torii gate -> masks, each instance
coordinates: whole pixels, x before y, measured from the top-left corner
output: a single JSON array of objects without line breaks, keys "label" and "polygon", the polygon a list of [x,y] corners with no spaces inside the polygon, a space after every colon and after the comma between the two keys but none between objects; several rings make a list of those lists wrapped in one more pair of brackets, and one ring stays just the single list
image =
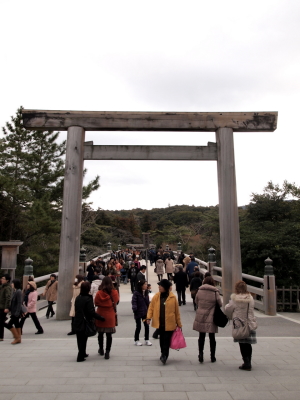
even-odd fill
[{"label": "torii gate", "polygon": [[[69,319],[70,301],[72,297],[72,287],[70,283],[78,272],[78,266],[80,243],[81,213],[83,174],[83,160],[216,160],[218,165],[218,181],[222,276],[222,287],[225,304],[228,300],[237,280],[241,279],[242,274],[235,169],[233,132],[274,131],[277,127],[278,112],[109,112],[23,110],[23,122],[26,129],[68,131],[66,157],[60,249],[57,319]],[[94,146],[92,142],[84,143],[85,137],[85,131],[170,131],[191,132],[212,131],[216,132],[216,143],[209,143],[205,146]]]}]

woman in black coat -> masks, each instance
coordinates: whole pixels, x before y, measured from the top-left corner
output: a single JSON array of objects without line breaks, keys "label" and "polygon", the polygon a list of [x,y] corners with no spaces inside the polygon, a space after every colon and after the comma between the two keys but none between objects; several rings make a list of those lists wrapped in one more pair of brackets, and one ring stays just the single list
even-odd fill
[{"label": "woman in black coat", "polygon": [[179,270],[174,276],[174,282],[176,286],[176,288],[178,299],[179,306],[187,304],[186,303],[186,299],[185,295],[186,289],[188,286],[188,281],[187,274],[183,271],[183,267],[181,266],[180,265]]},{"label": "woman in black coat", "polygon": [[75,314],[73,328],[76,333],[77,339],[78,351],[77,362],[81,362],[85,360],[88,356],[86,353],[86,346],[88,337],[85,330],[86,328],[86,321],[90,321],[95,318],[102,321],[106,320],[103,317],[96,313],[94,308],[93,297],[89,294],[91,286],[89,282],[82,282],[80,289],[80,293],[77,297],[75,301]]},{"label": "woman in black coat", "polygon": [[149,299],[147,287],[147,281],[143,280],[139,280],[137,283],[137,287],[133,294],[132,299],[132,309],[134,313],[134,317],[136,322],[136,327],[134,339],[136,346],[142,346],[142,344],[139,340],[139,336],[141,329],[141,322],[144,321],[145,333],[145,345],[150,346],[153,344],[149,340],[149,326],[146,321],[146,318],[149,305],[150,302]]}]

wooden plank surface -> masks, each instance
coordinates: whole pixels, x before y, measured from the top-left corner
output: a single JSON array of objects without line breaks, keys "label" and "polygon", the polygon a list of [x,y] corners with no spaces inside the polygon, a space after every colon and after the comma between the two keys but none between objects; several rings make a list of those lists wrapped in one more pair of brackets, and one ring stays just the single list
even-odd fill
[{"label": "wooden plank surface", "polygon": [[86,130],[95,131],[188,131],[192,132],[199,131],[216,131],[220,128],[226,127],[234,130],[232,131],[274,131],[277,127],[278,112],[128,112],[78,111],[29,110],[22,110],[24,127],[29,129],[52,130],[66,130],[71,126],[80,126]]},{"label": "wooden plank surface", "polygon": [[84,160],[176,160],[174,161],[183,160],[187,161],[210,160],[217,160],[217,149],[216,144],[211,144],[208,146],[143,146],[105,145],[100,146],[94,145],[84,145]]}]

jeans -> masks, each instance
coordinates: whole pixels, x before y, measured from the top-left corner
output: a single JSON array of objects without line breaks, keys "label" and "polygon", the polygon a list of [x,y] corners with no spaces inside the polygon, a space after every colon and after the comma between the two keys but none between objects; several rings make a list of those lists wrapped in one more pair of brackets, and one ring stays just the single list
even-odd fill
[{"label": "jeans", "polygon": [[251,359],[250,360],[251,363],[252,353],[252,345],[249,343],[239,343],[240,349],[241,354],[243,359],[247,358]]},{"label": "jeans", "polygon": [[134,280],[130,279],[131,289],[132,294],[135,290],[136,288],[136,280]]},{"label": "jeans", "polygon": [[145,334],[145,340],[149,340],[149,326],[146,321],[146,317],[146,316],[142,318],[137,318],[135,319],[136,323],[136,327],[134,339],[135,341],[139,341],[139,336],[141,329],[141,324],[142,320],[145,320],[144,322]]},{"label": "jeans", "polygon": [[55,314],[53,309],[53,305],[54,301],[48,301],[48,306],[46,314],[46,316],[49,316],[51,313],[53,317],[54,313]]},{"label": "jeans", "polygon": [[[180,306],[183,302],[183,304],[186,304],[186,290],[185,288],[181,290],[178,290],[177,292],[178,302]],[[181,300],[182,297],[182,302]]]},{"label": "jeans", "polygon": [[160,339],[160,346],[162,355],[163,355],[167,358],[168,358],[171,339],[173,332],[174,331],[165,331],[165,330],[160,328],[159,331]]},{"label": "jeans", "polygon": [[[211,356],[213,356],[214,358],[215,354],[216,346],[215,333],[209,333],[210,346]],[[199,345],[199,354],[202,353],[203,353],[204,347],[205,342],[206,332],[199,332],[198,347]]]},{"label": "jeans", "polygon": [[11,316],[11,318],[9,322],[8,323],[4,323],[5,328],[10,329],[14,326],[15,328],[19,328],[21,327],[20,324],[20,318],[15,316]]},{"label": "jeans", "polygon": [[43,330],[43,328],[42,328],[35,312],[33,313],[28,313],[23,317],[21,318],[20,322],[20,326],[22,329],[25,322],[25,321],[30,315],[32,319],[36,328],[39,332],[42,332]]}]

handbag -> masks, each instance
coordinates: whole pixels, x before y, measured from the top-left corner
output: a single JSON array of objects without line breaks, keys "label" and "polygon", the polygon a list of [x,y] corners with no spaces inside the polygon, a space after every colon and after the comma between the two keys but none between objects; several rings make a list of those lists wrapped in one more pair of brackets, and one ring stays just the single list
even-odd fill
[{"label": "handbag", "polygon": [[170,344],[170,348],[178,351],[180,349],[187,347],[185,339],[181,330],[178,326],[174,331],[171,338]]},{"label": "handbag", "polygon": [[93,320],[91,321],[89,321],[84,317],[86,323],[85,328],[85,333],[87,337],[91,337],[96,335],[97,331],[96,327]]},{"label": "handbag", "polygon": [[28,312],[28,311],[26,306],[22,304],[21,307],[21,314],[24,314]]},{"label": "handbag", "polygon": [[115,326],[118,326],[118,318],[116,306],[114,301],[112,297],[112,295],[110,295],[111,300],[112,302],[113,308],[115,312]]},{"label": "handbag", "polygon": [[155,274],[157,272],[157,268],[155,266],[154,271]]},{"label": "handbag", "polygon": [[[218,326],[223,328],[227,325],[228,321],[228,319],[226,315],[223,312],[216,298],[216,301],[214,313],[213,320],[214,324]],[[216,296],[216,291],[215,294]]]},{"label": "handbag", "polygon": [[247,316],[246,321],[238,317],[233,318],[233,322],[232,337],[237,340],[244,339],[250,336],[250,328],[248,322],[249,303],[248,302]]}]

